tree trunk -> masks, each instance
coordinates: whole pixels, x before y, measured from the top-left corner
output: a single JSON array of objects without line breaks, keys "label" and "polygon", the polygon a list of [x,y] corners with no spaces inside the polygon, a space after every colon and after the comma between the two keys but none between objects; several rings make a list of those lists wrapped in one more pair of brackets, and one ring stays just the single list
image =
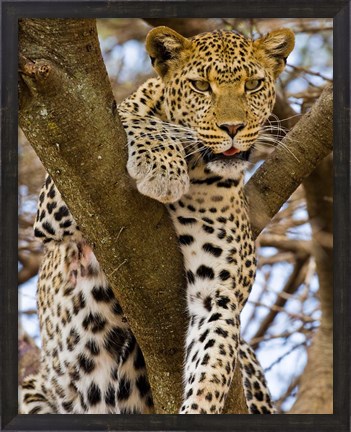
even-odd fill
[{"label": "tree trunk", "polygon": [[[166,210],[163,205],[136,193],[126,172],[126,138],[119,117],[99,48],[94,20],[27,19],[20,21],[19,33],[21,78],[20,83],[20,125],[60,191],[71,212],[91,245],[119,300],[145,356],[157,413],[176,413],[181,405],[183,350],[186,322],[183,266],[175,235]],[[322,135],[329,133],[330,124],[320,120],[325,114],[322,108],[331,104],[331,89],[321,104],[305,121],[304,127],[295,132],[289,146],[298,148],[305,156],[298,163],[286,153],[271,156],[247,186],[251,204],[251,213],[263,211],[260,205],[265,204],[265,222],[255,223],[256,235],[296,188],[301,180],[313,170],[323,154],[330,152],[330,141],[326,144],[322,138],[320,149],[314,146],[315,142],[306,138],[318,120]],[[240,378],[240,373],[237,369],[225,412],[232,413],[247,413]],[[279,194],[271,187],[280,172],[274,166],[278,160],[280,169],[299,174],[285,177],[284,194]]]},{"label": "tree trunk", "polygon": [[319,328],[308,351],[308,363],[302,375],[297,399],[290,413],[295,414],[333,414],[333,408],[333,250],[332,246],[333,224],[333,210],[332,157],[328,156],[319,166],[309,178],[304,181],[307,203],[307,207],[312,227],[314,248],[313,252],[315,257],[319,286],[319,293],[322,316]]}]

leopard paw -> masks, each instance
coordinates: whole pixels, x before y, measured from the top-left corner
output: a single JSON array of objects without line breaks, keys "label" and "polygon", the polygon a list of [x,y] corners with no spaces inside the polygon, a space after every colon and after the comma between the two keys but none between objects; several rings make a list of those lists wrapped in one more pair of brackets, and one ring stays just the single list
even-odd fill
[{"label": "leopard paw", "polygon": [[190,182],[186,164],[181,154],[176,155],[171,158],[158,155],[150,155],[151,152],[146,151],[140,154],[136,157],[133,155],[129,157],[127,165],[128,174],[136,181],[137,187],[140,193],[163,203],[172,203],[178,201],[189,189]]}]

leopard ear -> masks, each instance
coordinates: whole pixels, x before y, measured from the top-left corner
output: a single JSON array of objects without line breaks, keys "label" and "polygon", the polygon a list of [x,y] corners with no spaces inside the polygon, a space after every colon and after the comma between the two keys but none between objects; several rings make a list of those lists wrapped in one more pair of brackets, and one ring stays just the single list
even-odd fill
[{"label": "leopard ear", "polygon": [[283,70],[286,64],[286,59],[293,49],[295,44],[295,40],[294,33],[288,29],[279,29],[281,30],[276,30],[269,33],[265,36],[255,41],[254,45],[256,52],[256,56],[260,57],[264,61],[266,65],[272,68],[276,79]]},{"label": "leopard ear", "polygon": [[176,66],[181,62],[184,53],[191,45],[190,41],[173,30],[164,26],[153,28],[148,34],[146,40],[146,49],[151,59],[153,67],[161,77],[165,76],[171,67]]}]

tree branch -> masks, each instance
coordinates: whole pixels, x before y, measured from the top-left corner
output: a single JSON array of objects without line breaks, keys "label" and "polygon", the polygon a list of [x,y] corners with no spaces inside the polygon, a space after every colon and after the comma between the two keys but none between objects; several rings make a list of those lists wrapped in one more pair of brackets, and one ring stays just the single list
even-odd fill
[{"label": "tree branch", "polygon": [[43,255],[41,251],[30,250],[30,251],[26,253],[22,251],[19,251],[18,256],[18,260],[23,266],[18,273],[18,283],[19,285],[24,283],[36,275],[38,272]]},{"label": "tree branch", "polygon": [[[251,345],[256,350],[264,336],[278,314],[284,307],[288,299],[287,297],[284,297],[278,294],[278,296],[274,304],[268,313],[262,321],[258,329],[250,341]],[[293,294],[297,289],[303,280],[303,274],[306,268],[309,256],[306,252],[301,251],[297,257],[296,262],[294,268],[287,281],[281,293],[288,294]]]},{"label": "tree branch", "polygon": [[262,230],[266,226],[304,179],[310,175],[318,164],[324,158],[332,151],[333,133],[333,104],[332,85],[327,85],[322,94],[309,113],[305,114],[290,132],[284,138],[281,145],[269,156],[265,162],[255,173],[245,187],[245,193],[249,202],[249,211],[254,237],[256,238]]},{"label": "tree branch", "polygon": [[40,350],[36,345],[33,339],[24,331],[20,328],[19,334],[18,347],[18,355],[19,359],[18,366],[18,384],[21,386],[25,377],[31,374],[35,374],[38,372],[40,365]]},{"label": "tree branch", "polygon": [[297,253],[302,252],[302,253],[311,254],[311,245],[309,241],[305,240],[292,239],[284,236],[269,234],[262,234],[259,238],[259,245],[262,247],[266,246],[269,247],[273,247],[281,250],[286,251]]}]

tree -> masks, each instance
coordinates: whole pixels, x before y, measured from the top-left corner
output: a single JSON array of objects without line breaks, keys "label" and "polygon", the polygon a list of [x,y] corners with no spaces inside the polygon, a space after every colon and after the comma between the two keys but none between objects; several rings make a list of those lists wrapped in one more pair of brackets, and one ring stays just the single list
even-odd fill
[{"label": "tree", "polygon": [[[183,339],[186,321],[183,290],[184,284],[181,259],[174,234],[165,208],[160,204],[136,193],[126,172],[126,140],[100,51],[94,20],[25,20],[20,21],[19,37],[20,47],[20,107],[19,118],[21,127],[58,187],[71,211],[94,250],[115,291],[145,356],[157,413],[177,413],[181,398],[181,367],[183,356]],[[312,173],[320,161],[331,152],[332,135],[332,88],[327,86],[312,110],[282,140],[283,145],[275,150],[252,178],[246,187],[254,233],[258,235],[302,181]],[[238,413],[246,411],[239,373],[237,369],[226,412]],[[298,161],[288,152],[284,151],[286,145],[298,157]],[[311,203],[311,212],[318,212]]]}]

